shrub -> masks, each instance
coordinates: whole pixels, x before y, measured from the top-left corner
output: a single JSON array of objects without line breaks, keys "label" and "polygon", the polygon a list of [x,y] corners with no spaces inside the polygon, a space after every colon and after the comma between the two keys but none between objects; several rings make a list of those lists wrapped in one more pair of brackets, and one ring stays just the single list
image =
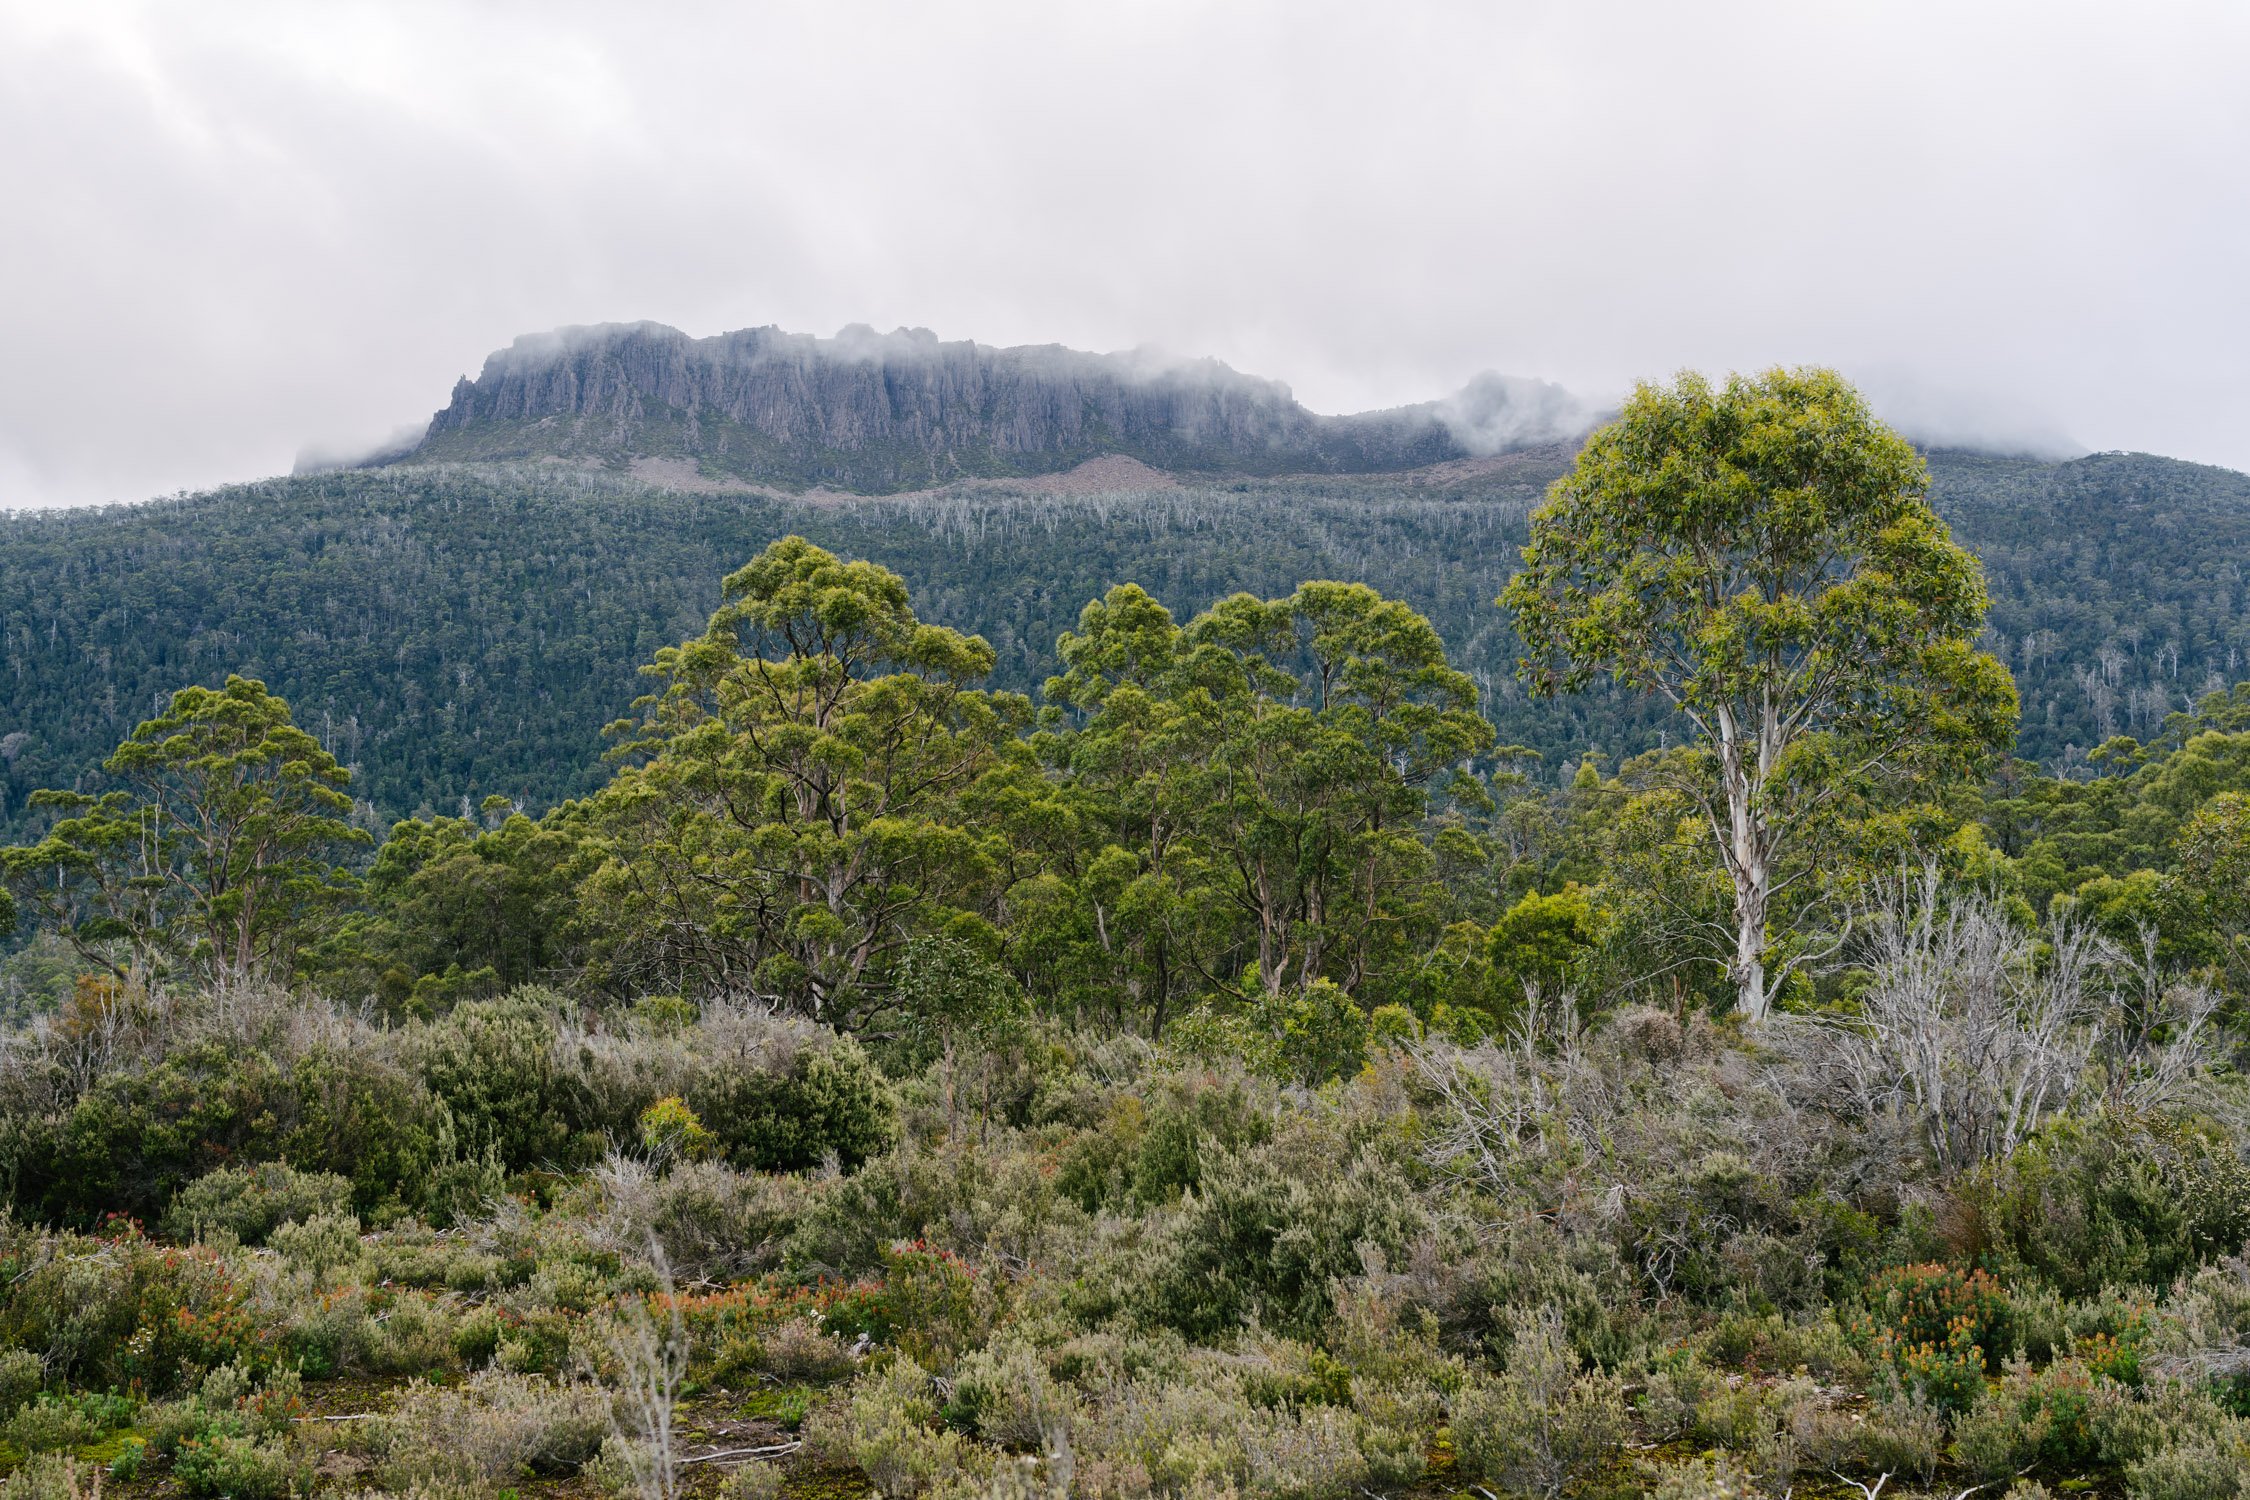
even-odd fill
[{"label": "shrub", "polygon": [[415,1051],[425,1081],[447,1108],[462,1145],[472,1151],[491,1148],[507,1170],[515,1171],[547,1164],[567,1165],[573,1159],[577,1123],[572,1092],[555,1059],[557,995],[525,987],[500,1000],[464,1002],[418,1035]]},{"label": "shrub", "polygon": [[44,1385],[46,1377],[45,1365],[38,1355],[27,1349],[10,1347],[0,1350],[0,1418],[12,1414],[36,1396]]},{"label": "shrub", "polygon": [[910,1357],[942,1369],[962,1350],[982,1342],[997,1314],[996,1295],[991,1283],[954,1253],[917,1241],[894,1245],[885,1256],[884,1317],[890,1336]]},{"label": "shrub", "polygon": [[270,1242],[286,1263],[319,1281],[338,1271],[356,1267],[367,1258],[360,1236],[360,1223],[354,1215],[347,1214],[322,1214],[285,1223],[272,1232]]},{"label": "shrub", "polygon": [[[1301,988],[1258,997],[1245,1006],[1217,1009],[1207,1005],[1173,1021],[1164,1034],[1167,1043],[1182,1053],[1216,1063],[1238,1065],[1271,1079],[1317,1086],[1357,1072],[1364,1064],[1370,1039],[1370,1018],[1347,993],[1328,979],[1318,979]],[[1396,1017],[1385,1022],[1396,1031]]]},{"label": "shrub", "polygon": [[[1233,1355],[1184,1348],[1169,1340],[1108,1345],[1096,1362],[1120,1375],[1128,1369],[1140,1372],[1106,1385],[1071,1433],[1071,1447],[1082,1492],[1094,1495],[1144,1495],[1152,1486],[1162,1493],[1213,1496],[1235,1493],[1253,1500],[1294,1500],[1360,1494],[1376,1472],[1367,1454],[1368,1425],[1354,1409],[1323,1398],[1266,1405],[1284,1390],[1334,1392],[1333,1383],[1310,1368],[1289,1369],[1303,1358],[1302,1347],[1266,1341]],[[1386,1434],[1371,1435],[1386,1465],[1398,1464]]]},{"label": "shrub", "polygon": [[212,1041],[194,1042],[143,1067],[121,1069],[100,1078],[62,1114],[15,1121],[6,1143],[8,1173],[19,1210],[88,1227],[112,1212],[153,1220],[188,1181],[227,1161],[273,1159],[279,1152],[278,1127],[295,1112],[293,1089],[265,1051]]},{"label": "shrub", "polygon": [[677,1275],[692,1280],[732,1280],[775,1267],[813,1192],[798,1178],[738,1172],[720,1162],[688,1162],[659,1177],[638,1163],[614,1156],[593,1174],[594,1207],[588,1230],[591,1242],[622,1256],[644,1256],[653,1241]]},{"label": "shrub", "polygon": [[1975,1212],[1976,1233],[1992,1250],[2048,1280],[2067,1296],[2085,1297],[2112,1286],[2165,1285],[2217,1253],[2238,1251],[2250,1229],[2250,1177],[2237,1153],[2174,1130],[2150,1136],[2109,1116],[2059,1119],[1972,1181],[1964,1193]]},{"label": "shrub", "polygon": [[1727,1456],[1719,1455],[1664,1467],[1653,1476],[1645,1491],[1649,1500],[1763,1500],[1764,1491],[1754,1478]]},{"label": "shrub", "polygon": [[672,1095],[655,1100],[641,1113],[638,1123],[642,1146],[658,1162],[689,1162],[702,1160],[716,1148],[716,1140],[680,1096]]},{"label": "shrub", "polygon": [[1985,1373],[1995,1350],[2006,1349],[2012,1311],[2005,1291],[1987,1273],[1932,1263],[1898,1267],[1874,1277],[1864,1295],[1867,1311],[1858,1324],[1859,1335],[1907,1391],[1920,1390],[1946,1410],[1967,1410],[1982,1392]]},{"label": "shrub", "polygon": [[100,1493],[100,1472],[91,1465],[82,1466],[75,1458],[61,1454],[41,1454],[32,1457],[0,1484],[0,1500],[97,1500]]},{"label": "shrub", "polygon": [[1151,1262],[1134,1266],[1125,1294],[1148,1319],[1197,1337],[1237,1328],[1250,1319],[1284,1334],[1311,1333],[1327,1314],[1337,1281],[1360,1274],[1367,1249],[1395,1258],[1424,1230],[1425,1212],[1398,1164],[1373,1145],[1354,1148],[1326,1123],[1301,1119],[1293,1129],[1248,1152],[1222,1154],[1201,1164],[1201,1189],[1186,1200]]},{"label": "shrub", "polygon": [[292,1459],[281,1441],[219,1433],[183,1442],[174,1461],[173,1472],[185,1494],[191,1497],[220,1497],[224,1500],[280,1500],[302,1488],[309,1488],[310,1466]]},{"label": "shrub", "polygon": [[420,1207],[427,1203],[435,1169],[445,1160],[443,1109],[420,1078],[398,1059],[398,1047],[366,1045],[316,1045],[295,1063],[289,1076],[296,1114],[294,1125],[281,1139],[279,1154],[302,1167],[335,1173],[351,1180],[353,1205],[364,1216],[387,1219],[403,1207]]},{"label": "shrub", "polygon": [[2236,1500],[2250,1493],[2250,1444],[2241,1435],[2197,1434],[2165,1447],[2126,1466],[2127,1487],[2134,1500]]},{"label": "shrub", "polygon": [[690,1087],[686,1102],[737,1168],[792,1172],[819,1165],[831,1155],[844,1167],[855,1167],[882,1148],[891,1135],[895,1110],[892,1094],[865,1053],[849,1038],[837,1038],[827,1044],[798,1047],[783,1071],[769,1072],[753,1067],[714,1067]]},{"label": "shrub", "polygon": [[2039,1464],[2071,1472],[2099,1457],[2093,1418],[2099,1394],[2095,1376],[2079,1361],[2063,1361],[2038,1372],[2023,1364],[2012,1364],[1999,1388],[1956,1424],[1952,1454],[1962,1467],[1981,1480],[1997,1480]]},{"label": "shrub", "polygon": [[1626,1435],[1624,1403],[1615,1379],[1598,1373],[1581,1374],[1558,1315],[1552,1309],[1518,1314],[1507,1372],[1495,1380],[1470,1385],[1456,1399],[1453,1418],[1454,1441],[1463,1470],[1510,1490],[1551,1500],[1607,1463]]},{"label": "shrub", "polygon": [[958,1432],[938,1426],[939,1410],[931,1375],[908,1358],[894,1358],[858,1382],[840,1410],[817,1417],[808,1428],[808,1442],[818,1451],[831,1451],[857,1465],[887,1500],[900,1500],[977,1475],[980,1458]]},{"label": "shrub", "polygon": [[962,1359],[952,1375],[952,1393],[943,1413],[948,1421],[997,1446],[1021,1451],[1042,1449],[1049,1435],[1068,1423],[1076,1403],[1074,1394],[1054,1381],[1037,1349],[1010,1338],[974,1352]]},{"label": "shrub", "polygon": [[71,1451],[98,1441],[111,1431],[131,1425],[136,1405],[127,1398],[90,1394],[56,1394],[42,1392],[36,1400],[23,1406],[0,1429],[0,1437],[26,1452]]},{"label": "shrub", "polygon": [[0,1288],[0,1339],[39,1354],[53,1378],[95,1388],[119,1388],[137,1383],[148,1393],[161,1394],[239,1357],[261,1362],[271,1356],[270,1342],[252,1322],[247,1296],[222,1257],[207,1249],[163,1247],[150,1242],[129,1222],[100,1239],[64,1235],[36,1243],[17,1259],[14,1277]]},{"label": "shrub", "polygon": [[1933,1404],[1910,1393],[1879,1401],[1869,1409],[1859,1437],[1861,1463],[1874,1472],[1911,1476],[1926,1483],[1936,1471],[1945,1441],[1946,1429],[1944,1414]]},{"label": "shrub", "polygon": [[1101,1123],[1076,1135],[1064,1150],[1056,1181],[1062,1193],[1087,1211],[1167,1203],[1200,1182],[1204,1158],[1227,1150],[1239,1151],[1264,1143],[1272,1134],[1271,1115],[1259,1105],[1242,1075],[1220,1076],[1202,1072],[1152,1079],[1141,1091],[1119,1091]]},{"label": "shrub", "polygon": [[353,1185],[336,1174],[301,1172],[280,1161],[244,1167],[222,1167],[192,1181],[176,1195],[164,1219],[164,1230],[177,1239],[194,1239],[215,1230],[227,1232],[244,1245],[262,1245],[280,1225],[324,1215],[340,1215],[349,1209]]},{"label": "shrub", "polygon": [[531,1376],[489,1370],[473,1375],[458,1388],[442,1388],[417,1380],[408,1386],[395,1409],[370,1425],[384,1476],[395,1486],[424,1481],[472,1483],[514,1478],[526,1472],[547,1477],[574,1472],[596,1457],[612,1428],[610,1400],[605,1392],[590,1386],[557,1384]]},{"label": "shrub", "polygon": [[721,1483],[717,1492],[717,1500],[778,1500],[782,1486],[782,1473],[776,1465],[754,1462],[738,1468]]}]

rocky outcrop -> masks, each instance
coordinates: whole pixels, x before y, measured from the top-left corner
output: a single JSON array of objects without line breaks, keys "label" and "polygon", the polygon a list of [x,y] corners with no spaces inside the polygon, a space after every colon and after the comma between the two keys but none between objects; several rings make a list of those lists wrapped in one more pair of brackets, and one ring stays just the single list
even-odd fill
[{"label": "rocky outcrop", "polygon": [[925,331],[851,328],[827,340],[760,327],[698,340],[660,324],[579,327],[523,338],[490,358],[476,380],[462,380],[416,446],[379,462],[556,458],[624,466],[656,459],[715,478],[882,493],[972,478],[1054,475],[1109,454],[1172,473],[1362,473],[1404,470],[1577,436],[1590,424],[1588,410],[1556,386],[1486,375],[1446,401],[1353,416],[1310,413],[1279,383],[1245,375],[1213,360],[1177,361],[1142,353],[1091,354],[1050,345],[1003,348],[939,340]]}]

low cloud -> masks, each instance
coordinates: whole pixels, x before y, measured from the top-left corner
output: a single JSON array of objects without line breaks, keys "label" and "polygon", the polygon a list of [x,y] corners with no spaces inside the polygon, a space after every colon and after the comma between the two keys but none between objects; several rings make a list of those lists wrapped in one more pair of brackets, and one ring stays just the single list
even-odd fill
[{"label": "low cloud", "polygon": [[1580,438],[1606,417],[1601,408],[1548,381],[1486,372],[1472,379],[1462,390],[1436,403],[1435,412],[1454,439],[1472,453],[1480,456]]}]

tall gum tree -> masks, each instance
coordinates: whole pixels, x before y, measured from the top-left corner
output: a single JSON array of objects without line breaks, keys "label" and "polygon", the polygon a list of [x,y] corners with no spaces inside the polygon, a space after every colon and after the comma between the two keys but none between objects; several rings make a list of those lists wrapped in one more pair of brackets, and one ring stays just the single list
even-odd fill
[{"label": "tall gum tree", "polygon": [[172,694],[166,713],[140,724],[101,767],[112,787],[98,794],[61,790],[35,792],[32,805],[58,809],[58,819],[37,844],[0,849],[0,876],[85,959],[134,984],[180,970],[216,984],[291,973],[299,944],[353,892],[354,880],[335,861],[346,846],[368,842],[368,834],[350,824],[349,771],[291,719],[287,703],[256,680],[230,675],[220,689],[192,686]]},{"label": "tall gum tree", "polygon": [[961,936],[989,947],[1004,837],[963,817],[960,802],[982,777],[1031,762],[1018,733],[1029,721],[1028,700],[969,688],[993,668],[989,643],[917,619],[900,577],[873,563],[843,560],[791,535],[724,580],[724,601],[701,638],[658,652],[648,671],[660,689],[640,700],[641,718],[615,724],[626,763],[590,806],[604,859],[582,888],[582,910],[605,981],[624,987],[664,986],[770,1001],[843,1026],[889,1000],[897,958],[917,935]]},{"label": "tall gum tree", "polygon": [[1731,377],[1721,386],[1693,373],[1636,388],[1615,420],[1595,433],[1534,515],[1523,568],[1502,595],[1524,649],[1519,676],[1538,695],[1576,691],[1604,675],[1630,690],[1660,694],[1694,727],[1683,785],[1707,821],[1734,899],[1727,969],[1743,1015],[1761,1022],[1805,950],[1776,956],[1769,927],[1779,897],[1815,872],[1821,850],[1815,831],[1839,803],[1879,797],[1925,778],[1970,770],[2010,737],[2017,707],[2007,668],[1975,647],[1988,603],[1980,567],[1926,503],[1929,473],[1911,446],[1874,417],[1863,396],[1833,371],[1813,368]]}]

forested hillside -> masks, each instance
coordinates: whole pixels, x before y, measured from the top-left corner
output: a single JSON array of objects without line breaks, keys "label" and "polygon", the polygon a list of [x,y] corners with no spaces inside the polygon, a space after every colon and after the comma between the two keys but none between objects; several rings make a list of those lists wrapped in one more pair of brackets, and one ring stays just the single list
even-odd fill
[{"label": "forested hillside", "polygon": [[[601,474],[550,467],[434,467],[313,475],[112,510],[0,517],[0,830],[19,829],[30,789],[73,782],[180,683],[254,674],[290,700],[300,721],[352,767],[370,827],[422,808],[449,812],[497,793],[536,809],[599,784],[599,725],[623,712],[639,688],[635,669],[709,613],[722,573],[789,531],[900,571],[928,618],[987,636],[997,651],[993,685],[1029,692],[1055,667],[1054,643],[1085,600],[1129,579],[1184,615],[1239,589],[1270,596],[1310,577],[1363,581],[1426,612],[1463,670],[1484,689],[1502,739],[1537,747],[1556,776],[1588,748],[1616,761],[1661,739],[1664,724],[1650,706],[1602,691],[1554,705],[1524,703],[1513,680],[1514,640],[1493,599],[1516,566],[1529,512],[1565,457],[1550,449],[1410,476],[1236,481],[1107,494],[1043,494],[1000,486],[965,487],[931,496],[834,500],[666,491]],[[2147,734],[2193,697],[2237,676],[2250,649],[2250,478],[2147,456],[2101,455],[2063,464],[1938,453],[1935,504],[1987,564],[1995,604],[1990,622],[2025,697],[2020,754],[2061,770],[2113,733]]]}]

